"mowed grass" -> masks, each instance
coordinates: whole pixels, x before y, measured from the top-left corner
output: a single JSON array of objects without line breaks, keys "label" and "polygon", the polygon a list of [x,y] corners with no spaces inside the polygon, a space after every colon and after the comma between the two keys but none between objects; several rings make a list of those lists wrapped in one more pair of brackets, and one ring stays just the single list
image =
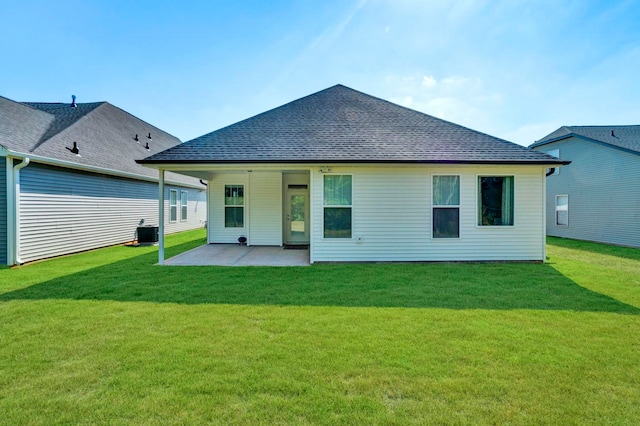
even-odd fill
[{"label": "mowed grass", "polygon": [[[0,271],[0,424],[429,424],[636,424],[640,415],[640,250],[549,238],[547,263],[415,264],[325,264],[294,268],[232,267],[158,267],[155,248],[114,247]],[[167,237],[168,257],[204,243],[202,230]]]}]

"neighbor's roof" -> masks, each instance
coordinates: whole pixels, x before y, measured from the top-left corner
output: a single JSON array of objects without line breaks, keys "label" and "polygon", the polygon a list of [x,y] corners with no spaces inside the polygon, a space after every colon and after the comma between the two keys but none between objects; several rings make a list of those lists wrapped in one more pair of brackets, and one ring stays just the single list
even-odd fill
[{"label": "neighbor's roof", "polygon": [[547,155],[392,103],[340,85],[332,87],[281,106],[148,157],[140,162],[147,164],[178,163],[208,163],[213,164],[236,163],[455,163],[562,164],[562,160]]},{"label": "neighbor's roof", "polygon": [[[84,103],[77,103],[75,109],[68,103],[50,103],[16,102],[0,96],[0,145],[6,149],[24,156],[32,155],[79,165],[111,170],[158,179],[158,171],[137,164],[135,160],[180,144],[179,139],[106,102]],[[198,181],[186,176],[172,174],[166,179],[186,183],[193,184]],[[79,149],[79,156],[67,149],[72,147],[75,141]],[[139,141],[133,140],[137,133]],[[149,150],[145,149],[148,141]],[[151,133],[151,139],[146,138]]]},{"label": "neighbor's roof", "polygon": [[625,126],[564,126],[532,144],[529,148],[532,148],[554,142],[571,137],[578,137],[593,141],[602,143],[633,152],[640,153],[640,125],[627,125]]}]

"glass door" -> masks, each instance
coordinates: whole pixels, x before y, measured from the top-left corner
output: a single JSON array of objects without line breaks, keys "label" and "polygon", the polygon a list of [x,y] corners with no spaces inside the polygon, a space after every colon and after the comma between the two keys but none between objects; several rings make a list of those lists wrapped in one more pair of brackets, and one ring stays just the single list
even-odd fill
[{"label": "glass door", "polygon": [[300,189],[288,189],[287,194],[285,244],[309,244],[309,224],[308,191]]}]

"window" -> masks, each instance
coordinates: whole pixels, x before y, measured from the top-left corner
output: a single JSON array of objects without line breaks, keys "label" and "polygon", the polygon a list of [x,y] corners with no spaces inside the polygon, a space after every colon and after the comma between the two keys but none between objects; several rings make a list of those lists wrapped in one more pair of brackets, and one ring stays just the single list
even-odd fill
[{"label": "window", "polygon": [[181,221],[185,221],[189,218],[187,217],[188,211],[188,192],[186,191],[181,191]]},{"label": "window", "polygon": [[568,205],[568,195],[557,195],[556,198],[555,214],[556,226],[568,226],[568,218],[569,220],[568,213],[569,210]]},{"label": "window", "polygon": [[175,190],[170,190],[169,193],[169,221],[172,222],[176,222],[177,218],[177,191]]},{"label": "window", "polygon": [[[546,152],[547,154],[557,158],[561,157],[560,156],[560,154],[559,149],[554,149]],[[551,176],[560,174],[560,167],[555,167],[554,171],[551,175]],[[547,174],[550,170],[551,169],[547,169]]]},{"label": "window", "polygon": [[433,238],[459,238],[459,217],[460,195],[460,176],[433,176],[433,183],[432,204],[433,208],[432,225]]},{"label": "window", "polygon": [[514,176],[482,176],[478,178],[478,226],[512,226],[514,223]]},{"label": "window", "polygon": [[230,228],[240,228],[244,227],[244,185],[225,185],[225,227]]},{"label": "window", "polygon": [[352,234],[352,175],[324,175],[324,238],[351,238]]}]

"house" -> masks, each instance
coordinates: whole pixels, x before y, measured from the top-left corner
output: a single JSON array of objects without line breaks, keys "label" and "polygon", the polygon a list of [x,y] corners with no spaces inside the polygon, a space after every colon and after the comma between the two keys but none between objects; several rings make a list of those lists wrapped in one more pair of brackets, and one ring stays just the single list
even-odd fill
[{"label": "house", "polygon": [[[0,97],[0,264],[11,265],[135,240],[138,225],[158,225],[158,171],[140,166],[134,159],[162,151],[180,143],[177,138],[106,102],[84,103],[23,103]],[[174,174],[166,175],[165,197],[168,201],[167,232],[174,232],[203,226],[206,219],[206,188],[195,178]]]},{"label": "house", "polygon": [[640,125],[624,126],[564,126],[532,144],[531,148],[571,161],[571,165],[556,171],[547,180],[547,235],[636,247],[640,247]]},{"label": "house", "polygon": [[546,169],[561,166],[566,161],[385,101],[339,84],[145,158],[140,163],[159,170],[161,178],[165,171],[179,172],[205,180],[208,185],[208,243],[235,243],[243,236],[249,245],[309,245],[310,262],[359,261],[543,261],[545,257],[545,234],[544,211]]}]

